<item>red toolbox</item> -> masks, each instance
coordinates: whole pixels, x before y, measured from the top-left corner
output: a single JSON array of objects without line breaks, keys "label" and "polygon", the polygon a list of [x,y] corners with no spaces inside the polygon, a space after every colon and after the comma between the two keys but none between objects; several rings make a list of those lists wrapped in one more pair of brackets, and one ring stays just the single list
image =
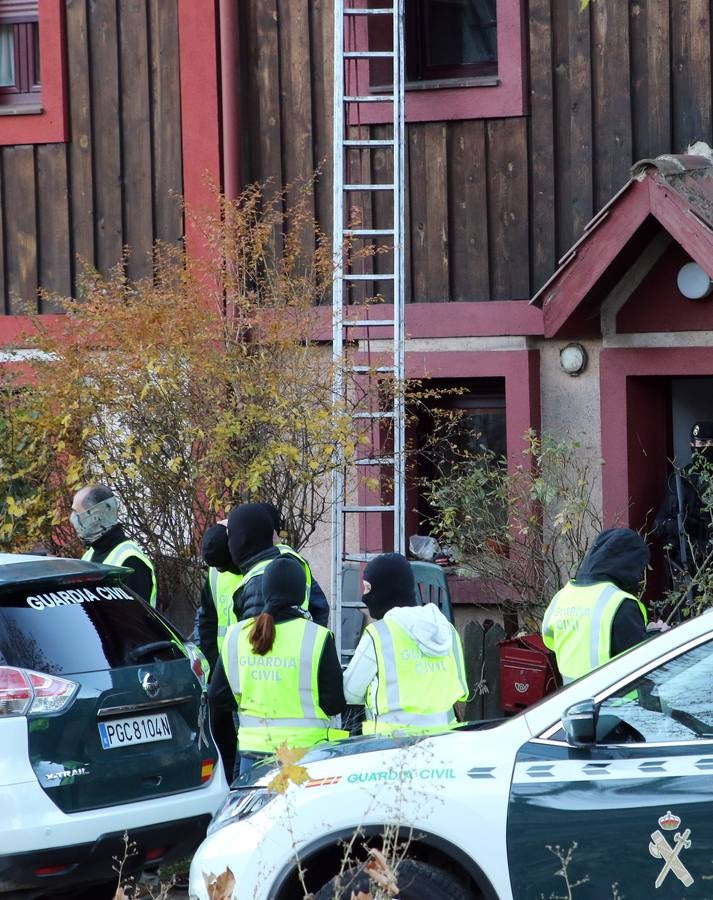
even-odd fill
[{"label": "red toolbox", "polygon": [[499,668],[502,710],[506,714],[516,713],[538,701],[558,687],[560,682],[554,655],[545,646],[539,634],[528,634],[500,642],[500,664]]}]

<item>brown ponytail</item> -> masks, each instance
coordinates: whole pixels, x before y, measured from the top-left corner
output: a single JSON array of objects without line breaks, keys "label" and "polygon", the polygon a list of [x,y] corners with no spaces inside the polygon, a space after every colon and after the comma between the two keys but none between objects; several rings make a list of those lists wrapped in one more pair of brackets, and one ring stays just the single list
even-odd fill
[{"label": "brown ponytail", "polygon": [[248,636],[254,652],[259,655],[264,655],[272,649],[276,634],[274,618],[271,614],[263,612],[256,619]]}]

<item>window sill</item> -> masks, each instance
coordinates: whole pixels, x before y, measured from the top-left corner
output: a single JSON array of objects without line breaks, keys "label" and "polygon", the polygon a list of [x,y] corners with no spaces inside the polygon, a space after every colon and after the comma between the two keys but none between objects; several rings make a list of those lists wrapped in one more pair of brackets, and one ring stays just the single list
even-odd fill
[{"label": "window sill", "polygon": [[36,104],[24,104],[26,105],[2,106],[0,104],[0,116],[13,116],[36,115],[40,115],[44,112],[44,108],[40,105]]},{"label": "window sill", "polygon": [[[426,81],[405,82],[405,91],[424,91],[463,88],[486,87],[494,87],[500,85],[500,78],[494,74],[487,76],[478,76],[467,78],[445,79]],[[372,94],[388,93],[392,91],[392,84],[372,86],[370,90]]]}]

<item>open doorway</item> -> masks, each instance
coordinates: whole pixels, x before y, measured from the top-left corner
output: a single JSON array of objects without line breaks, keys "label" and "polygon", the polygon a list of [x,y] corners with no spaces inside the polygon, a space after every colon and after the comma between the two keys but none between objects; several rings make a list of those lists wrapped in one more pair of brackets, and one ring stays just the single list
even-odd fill
[{"label": "open doorway", "polygon": [[673,458],[678,466],[685,466],[691,459],[690,442],[690,432],[692,424],[698,421],[713,421],[713,377],[680,377],[671,379],[672,441]]}]

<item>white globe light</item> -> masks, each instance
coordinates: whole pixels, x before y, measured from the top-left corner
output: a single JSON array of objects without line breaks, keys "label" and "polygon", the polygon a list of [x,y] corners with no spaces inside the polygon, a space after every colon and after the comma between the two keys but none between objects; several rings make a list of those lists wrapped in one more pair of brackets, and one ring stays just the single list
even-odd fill
[{"label": "white globe light", "polygon": [[686,264],[679,270],[677,278],[677,285],[680,292],[685,298],[693,300],[699,300],[708,296],[713,288],[713,284],[707,272],[695,262],[691,262]]},{"label": "white globe light", "polygon": [[567,345],[560,350],[560,365],[563,371],[570,375],[578,375],[586,368],[587,360],[587,356],[585,348],[579,343],[574,342]]}]

